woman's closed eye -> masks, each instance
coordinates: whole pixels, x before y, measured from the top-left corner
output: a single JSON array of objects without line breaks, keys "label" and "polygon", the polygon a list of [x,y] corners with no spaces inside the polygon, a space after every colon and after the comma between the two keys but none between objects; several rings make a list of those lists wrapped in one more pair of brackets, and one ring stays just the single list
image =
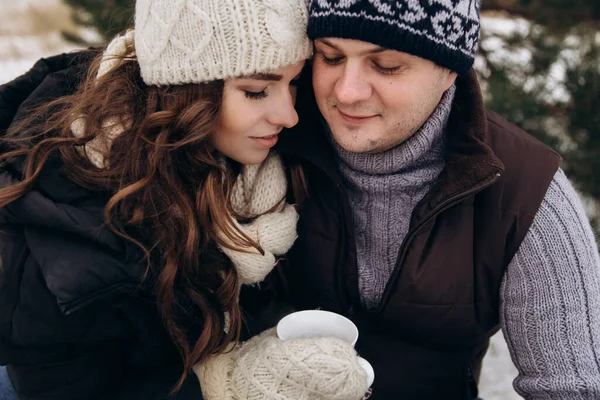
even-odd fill
[{"label": "woman's closed eye", "polygon": [[259,92],[244,90],[244,91],[246,98],[257,100],[263,99],[267,97],[266,89],[261,90],[263,91],[257,91]]}]

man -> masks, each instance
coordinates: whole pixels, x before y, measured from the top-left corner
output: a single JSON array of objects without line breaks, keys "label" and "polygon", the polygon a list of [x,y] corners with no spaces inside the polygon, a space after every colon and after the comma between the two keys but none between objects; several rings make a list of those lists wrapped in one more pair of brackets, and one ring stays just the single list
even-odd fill
[{"label": "man", "polygon": [[312,69],[314,95],[298,94],[300,124],[280,138],[279,151],[302,160],[310,195],[300,209],[299,238],[287,257],[290,263],[283,269],[293,304],[300,309],[321,308],[347,315],[359,326],[360,336],[356,349],[376,368],[372,399],[472,399],[478,396],[476,382],[490,336],[502,328],[519,374],[514,387],[524,398],[571,399],[600,397],[600,263],[594,238],[578,197],[559,166],[560,158],[556,153],[485,107],[476,77],[471,68],[479,37],[479,6],[475,0],[312,0],[308,31],[316,46]]}]

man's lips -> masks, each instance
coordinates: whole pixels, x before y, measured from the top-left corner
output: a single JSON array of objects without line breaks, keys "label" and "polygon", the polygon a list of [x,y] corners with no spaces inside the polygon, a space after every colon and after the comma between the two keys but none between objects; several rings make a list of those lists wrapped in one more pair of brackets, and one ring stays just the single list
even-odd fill
[{"label": "man's lips", "polygon": [[347,114],[338,109],[337,110],[341,118],[348,122],[358,124],[366,122],[377,116],[378,115],[353,115]]}]

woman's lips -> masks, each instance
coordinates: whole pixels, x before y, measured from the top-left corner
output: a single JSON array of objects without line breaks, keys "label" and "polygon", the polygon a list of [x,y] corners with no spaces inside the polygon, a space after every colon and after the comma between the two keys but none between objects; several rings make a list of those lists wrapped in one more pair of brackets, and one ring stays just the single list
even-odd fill
[{"label": "woman's lips", "polygon": [[267,148],[269,148],[274,147],[278,140],[278,133],[273,135],[261,137],[252,137],[252,138],[263,146]]}]

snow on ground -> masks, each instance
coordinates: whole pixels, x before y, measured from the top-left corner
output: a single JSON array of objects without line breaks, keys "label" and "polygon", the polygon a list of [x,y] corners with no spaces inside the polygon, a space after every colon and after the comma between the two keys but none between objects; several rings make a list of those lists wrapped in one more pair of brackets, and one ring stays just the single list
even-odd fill
[{"label": "snow on ground", "polygon": [[499,332],[492,337],[489,348],[483,363],[480,379],[480,383],[479,387],[480,391],[479,397],[484,400],[518,400],[523,398],[513,390],[512,383],[517,375],[517,370],[510,358],[508,347],[501,332]]},{"label": "snow on ground", "polygon": [[[59,0],[0,0],[0,84],[7,82],[27,71],[39,58],[76,49],[76,46],[65,41],[60,34],[61,31],[80,32],[70,21],[70,9]],[[512,381],[517,374],[515,368],[510,360],[507,347],[502,335],[498,333],[493,338],[482,369],[480,395],[485,400],[511,400],[520,398],[512,388]],[[89,32],[82,32],[89,37],[95,37]]]},{"label": "snow on ground", "polygon": [[[61,32],[80,32],[78,28],[73,25],[70,18],[70,9],[59,0],[22,0],[18,1],[0,0],[0,84],[4,83],[25,72],[41,57],[70,51],[78,47],[67,42],[61,37]],[[90,38],[90,33],[84,30],[83,34]]]}]

